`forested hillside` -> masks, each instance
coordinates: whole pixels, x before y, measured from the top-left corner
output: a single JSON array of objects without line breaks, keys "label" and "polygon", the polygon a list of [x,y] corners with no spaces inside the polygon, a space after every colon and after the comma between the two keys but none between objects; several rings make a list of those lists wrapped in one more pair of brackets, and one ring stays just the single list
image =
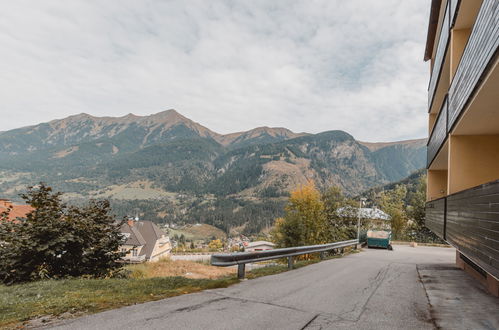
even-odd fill
[{"label": "forested hillside", "polygon": [[15,199],[28,185],[43,181],[58,190],[64,191],[70,200],[77,203],[92,198],[110,198],[115,212],[121,215],[138,215],[159,222],[209,223],[227,231],[234,228],[247,232],[258,232],[282,212],[288,192],[312,179],[320,189],[338,185],[348,196],[356,195],[370,188],[403,179],[414,171],[424,167],[425,157],[424,139],[389,143],[367,143],[357,141],[344,131],[330,131],[317,134],[294,133],[284,128],[257,128],[250,131],[221,135],[186,118],[172,109],[150,116],[98,117],[82,114],[41,124],[0,133],[0,196]]}]

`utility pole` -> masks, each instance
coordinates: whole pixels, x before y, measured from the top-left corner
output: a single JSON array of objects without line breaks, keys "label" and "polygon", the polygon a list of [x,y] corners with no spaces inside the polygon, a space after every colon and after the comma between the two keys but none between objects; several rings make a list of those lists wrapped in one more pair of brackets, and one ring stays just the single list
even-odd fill
[{"label": "utility pole", "polygon": [[366,200],[366,198],[361,197],[359,201],[358,217],[357,232],[357,239],[359,242],[360,244],[360,225],[361,213],[361,209],[363,205],[363,204]]}]

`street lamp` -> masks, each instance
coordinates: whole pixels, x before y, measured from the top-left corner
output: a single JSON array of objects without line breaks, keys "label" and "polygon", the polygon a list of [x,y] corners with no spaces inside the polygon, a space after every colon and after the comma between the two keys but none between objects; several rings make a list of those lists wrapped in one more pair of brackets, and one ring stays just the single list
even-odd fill
[{"label": "street lamp", "polygon": [[357,233],[357,239],[359,242],[360,244],[360,223],[361,213],[361,209],[363,205],[366,200],[366,198],[360,198],[359,203],[358,216]]}]

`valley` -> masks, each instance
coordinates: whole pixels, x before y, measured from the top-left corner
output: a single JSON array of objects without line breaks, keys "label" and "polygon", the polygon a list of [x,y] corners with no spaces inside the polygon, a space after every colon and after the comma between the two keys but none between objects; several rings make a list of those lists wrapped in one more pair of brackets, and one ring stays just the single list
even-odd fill
[{"label": "valley", "polygon": [[249,131],[221,135],[183,116],[173,109],[149,116],[98,117],[82,114],[0,133],[0,196],[16,200],[26,187],[42,181],[64,193],[67,202],[79,204],[91,198],[109,198],[117,216],[134,215],[160,223],[207,223],[228,232],[235,228],[243,234],[256,233],[272,225],[273,219],[282,215],[288,192],[312,179],[320,189],[338,185],[348,196],[355,196],[369,189],[403,179],[424,166],[426,158],[425,139],[383,143],[360,142],[346,132],[336,130],[316,134],[296,133],[284,128],[259,127]]}]

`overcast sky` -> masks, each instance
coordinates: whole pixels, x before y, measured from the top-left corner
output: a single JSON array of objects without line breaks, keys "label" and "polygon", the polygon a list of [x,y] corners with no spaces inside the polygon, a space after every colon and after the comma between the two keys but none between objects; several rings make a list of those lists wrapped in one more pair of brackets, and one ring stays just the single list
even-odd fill
[{"label": "overcast sky", "polygon": [[430,0],[323,0],[201,1],[131,0],[101,1],[0,0],[0,131],[43,122],[83,112],[98,116],[146,115],[173,108],[191,119],[220,133],[246,130],[259,126],[275,126],[314,133],[336,129],[345,130],[358,139],[368,141],[387,141],[425,137],[427,133],[427,96],[428,66],[423,59]]}]

